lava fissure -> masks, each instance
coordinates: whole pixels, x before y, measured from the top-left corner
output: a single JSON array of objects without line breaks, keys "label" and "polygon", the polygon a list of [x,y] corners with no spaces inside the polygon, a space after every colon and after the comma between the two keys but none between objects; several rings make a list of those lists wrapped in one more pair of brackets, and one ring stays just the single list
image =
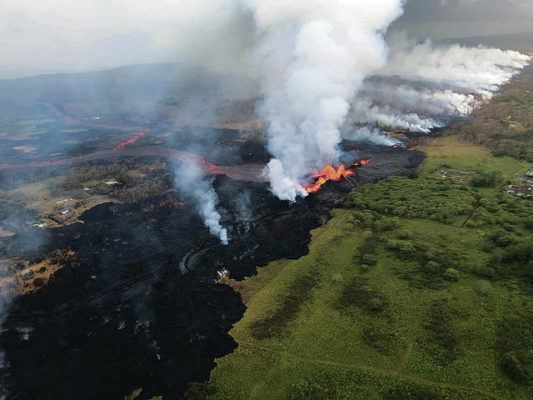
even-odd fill
[{"label": "lava fissure", "polygon": [[363,166],[368,164],[369,160],[362,160],[355,163],[350,167],[346,167],[345,165],[341,165],[338,167],[333,166],[335,165],[329,164],[325,165],[321,170],[311,174],[310,178],[315,181],[313,183],[306,185],[305,190],[310,194],[317,193],[326,183],[331,181],[336,182],[350,177],[355,175],[355,168]]}]

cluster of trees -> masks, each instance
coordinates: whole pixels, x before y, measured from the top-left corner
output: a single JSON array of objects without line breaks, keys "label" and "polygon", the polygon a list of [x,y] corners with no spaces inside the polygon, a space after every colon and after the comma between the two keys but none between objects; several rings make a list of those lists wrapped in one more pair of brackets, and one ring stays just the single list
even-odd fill
[{"label": "cluster of trees", "polygon": [[456,184],[450,181],[423,177],[416,179],[410,179],[406,177],[391,177],[375,185],[367,186],[349,195],[343,206],[347,208],[372,211],[380,214],[411,218],[424,218],[448,223],[468,214],[476,205],[477,200],[473,189],[463,185]]},{"label": "cluster of trees", "polygon": [[511,379],[515,382],[525,384],[533,384],[533,361],[531,355],[531,349],[533,349],[533,315],[527,308],[519,307],[515,307],[506,313],[504,318],[500,322],[498,326],[498,339],[496,345],[496,349],[500,355],[499,364],[502,371]]},{"label": "cluster of trees", "polygon": [[529,162],[533,162],[533,129],[530,129],[524,132],[503,132],[495,134],[491,136],[491,146],[494,148],[492,152],[493,155],[498,157],[507,156],[520,160],[524,160]]},{"label": "cluster of trees", "polygon": [[61,186],[65,190],[81,189],[85,183],[91,181],[97,181],[105,179],[114,179],[123,184],[127,184],[132,182],[136,179],[136,175],[132,171],[131,165],[127,163],[119,163],[115,164],[103,164],[82,166],[70,171],[66,174]]},{"label": "cluster of trees", "polygon": [[498,171],[480,171],[473,177],[471,183],[473,187],[480,188],[494,187],[502,183],[503,179],[501,173]]},{"label": "cluster of trees", "polygon": [[130,203],[134,203],[145,200],[156,195],[158,195],[171,188],[168,181],[161,177],[157,177],[150,180],[143,180],[135,184],[127,186],[123,186],[113,189],[111,196],[123,202]]},{"label": "cluster of trees", "polygon": [[500,145],[492,151],[492,154],[497,157],[508,156],[520,160],[524,160],[529,162],[533,162],[533,146],[529,143],[517,143],[513,144]]}]

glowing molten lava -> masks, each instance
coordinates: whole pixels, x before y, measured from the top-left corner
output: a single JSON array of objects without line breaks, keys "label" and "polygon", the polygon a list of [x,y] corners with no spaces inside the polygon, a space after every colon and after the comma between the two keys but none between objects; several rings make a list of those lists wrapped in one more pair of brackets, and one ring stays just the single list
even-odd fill
[{"label": "glowing molten lava", "polygon": [[319,171],[312,174],[311,178],[315,180],[314,183],[310,184],[305,187],[308,194],[317,193],[321,189],[323,185],[330,181],[338,182],[339,181],[355,175],[353,168],[362,166],[368,164],[369,160],[362,160],[362,161],[355,163],[352,168],[348,168],[342,165],[337,168],[329,163]]},{"label": "glowing molten lava", "polygon": [[125,140],[121,142],[115,147],[114,151],[122,150],[128,145],[134,143],[144,136],[145,136],[146,132],[142,131],[136,135],[131,138]]}]

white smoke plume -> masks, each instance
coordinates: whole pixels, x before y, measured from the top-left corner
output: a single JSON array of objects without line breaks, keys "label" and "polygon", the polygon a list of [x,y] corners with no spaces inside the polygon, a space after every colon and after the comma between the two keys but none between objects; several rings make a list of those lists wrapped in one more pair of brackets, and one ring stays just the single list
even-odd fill
[{"label": "white smoke plume", "polygon": [[440,123],[432,118],[427,118],[421,117],[417,114],[412,112],[403,113],[395,110],[390,106],[386,104],[379,105],[372,103],[369,99],[359,98],[352,105],[352,115],[357,123],[361,123],[376,124],[380,126],[399,129],[406,131],[428,133],[434,128],[444,126]]},{"label": "white smoke plume", "polygon": [[384,133],[380,130],[376,128],[363,127],[354,131],[343,134],[343,138],[349,140],[365,143],[370,143],[383,146],[391,146],[400,145],[403,143],[401,141],[388,135]]},{"label": "white smoke plume", "polygon": [[488,95],[498,90],[499,86],[507,82],[529,63],[531,58],[527,55],[514,51],[505,51],[498,49],[481,47],[469,48],[458,45],[440,46],[435,45],[429,40],[419,44],[414,43],[400,36],[392,39],[390,57],[388,63],[378,74],[382,75],[397,76],[416,81],[436,82],[462,88],[481,95]]},{"label": "white smoke plume", "polygon": [[390,57],[386,66],[379,70],[376,75],[366,80],[364,85],[352,106],[351,118],[356,124],[368,123],[400,130],[428,133],[433,129],[445,126],[450,119],[468,115],[483,102],[489,100],[500,87],[511,79],[530,62],[530,57],[519,52],[480,47],[470,48],[457,45],[435,45],[430,41],[418,43],[409,40],[401,34],[391,39]]},{"label": "white smoke plume", "polygon": [[383,35],[389,24],[402,13],[401,0],[317,0],[297,1],[275,0],[242,0],[242,4],[249,10],[255,21],[257,42],[252,55],[259,72],[264,100],[258,110],[269,126],[269,149],[274,157],[268,166],[273,191],[279,198],[294,201],[297,197],[307,195],[299,182],[313,169],[338,159],[338,145],[342,139],[339,130],[349,112],[351,102],[366,77],[385,65],[387,53]]},{"label": "white smoke plume", "polygon": [[208,180],[200,169],[188,166],[181,165],[176,168],[176,175],[175,182],[177,187],[188,197],[194,202],[202,219],[212,235],[218,237],[223,245],[229,245],[228,230],[221,225],[221,216],[216,208],[219,202],[219,198],[210,181]]},{"label": "white smoke plume", "polygon": [[473,94],[456,92],[450,89],[442,89],[420,85],[416,86],[411,83],[411,86],[405,83],[395,84],[394,82],[383,80],[379,81],[369,80],[365,84],[361,92],[360,96],[389,104],[395,104],[399,107],[409,110],[414,110],[432,115],[464,116],[470,114],[479,103],[479,100]]}]

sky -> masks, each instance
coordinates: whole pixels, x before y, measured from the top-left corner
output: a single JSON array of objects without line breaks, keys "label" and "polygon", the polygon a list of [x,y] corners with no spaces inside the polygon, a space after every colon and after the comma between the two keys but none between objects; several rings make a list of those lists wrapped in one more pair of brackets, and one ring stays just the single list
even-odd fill
[{"label": "sky", "polygon": [[422,38],[426,36],[435,39],[446,39],[529,32],[533,33],[533,0],[408,0],[404,16],[395,24],[395,28],[406,30],[412,35]]},{"label": "sky", "polygon": [[[231,22],[229,18],[235,2],[231,0],[64,0],[2,0],[2,11],[0,15],[0,79],[47,73],[74,72],[111,68],[131,64],[162,62],[179,62],[179,54],[209,55],[213,60],[223,59],[225,63],[238,57],[218,57],[217,51],[238,53],[238,49],[227,48],[222,34],[215,42],[202,40],[215,30],[231,34]],[[533,29],[533,0],[409,0],[405,14],[394,28],[408,31],[412,35],[420,37],[445,38],[521,32]],[[205,9],[216,10],[218,18],[203,24],[203,29],[199,32],[195,23]],[[185,52],[184,46],[195,47],[193,52]],[[221,24],[227,24],[226,29],[219,30]],[[187,36],[187,44],[179,39]]]}]

